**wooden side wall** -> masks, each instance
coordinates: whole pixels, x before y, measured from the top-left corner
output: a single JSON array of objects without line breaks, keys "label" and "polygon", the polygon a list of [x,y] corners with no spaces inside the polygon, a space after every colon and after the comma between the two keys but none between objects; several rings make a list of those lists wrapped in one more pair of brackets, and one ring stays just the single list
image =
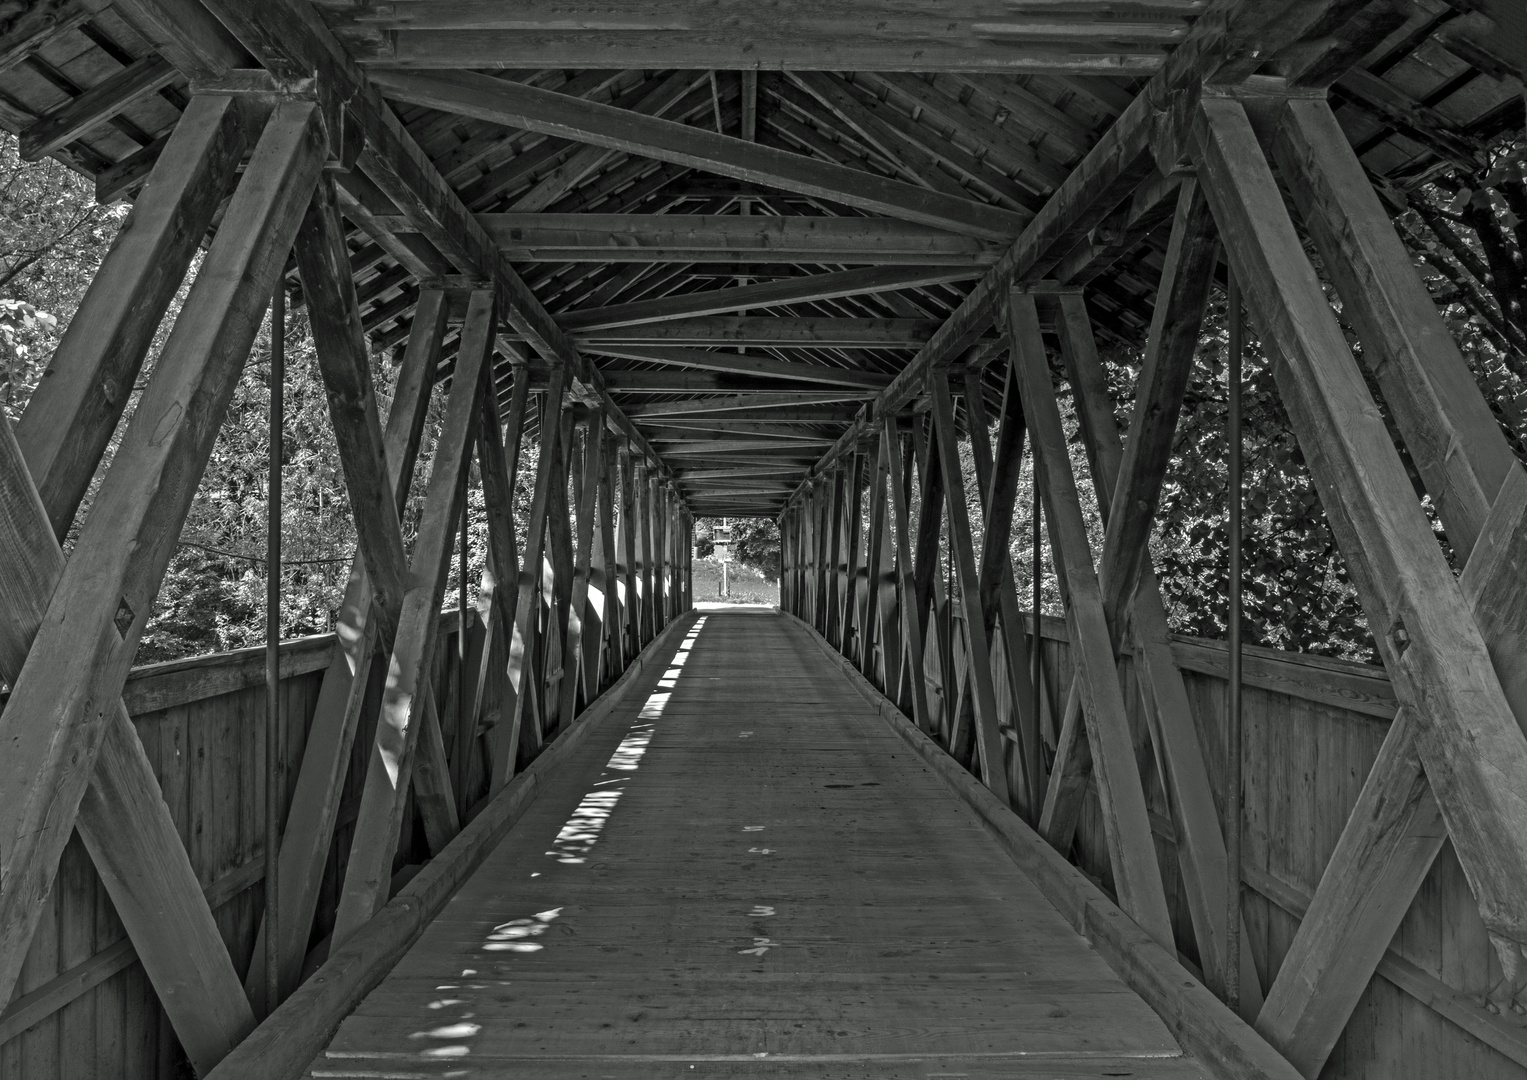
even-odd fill
[{"label": "wooden side wall", "polygon": [[[239,973],[246,974],[263,908],[265,687],[263,648],[136,668],[123,695]],[[77,833],[71,840],[12,1003],[0,1015],[0,1080],[170,1080],[193,1075],[180,1059],[177,1041]],[[284,643],[282,654],[287,779],[289,800],[334,637],[326,635]],[[375,677],[355,745],[316,919],[313,945],[328,935],[358,806],[364,764],[380,702],[381,679]],[[455,612],[443,615],[435,668],[435,687],[447,753],[457,771],[458,626]],[[456,796],[463,812],[488,791],[483,755],[492,733],[469,746],[468,782]],[[394,870],[421,862],[428,852],[411,813]],[[470,612],[468,670],[472,672],[482,639],[481,622]],[[485,695],[483,716],[497,716],[502,688],[490,685]]]},{"label": "wooden side wall", "polygon": [[[1383,669],[1249,648],[1245,691],[1243,908],[1263,989],[1282,961],[1381,743],[1395,707]],[[1452,847],[1446,845],[1322,1074],[1323,1080],[1431,1080],[1439,1076],[1468,1076],[1486,1080],[1523,1080],[1527,1072],[1527,1017],[1489,1012],[1484,993],[1501,976],[1498,963]],[[1225,654],[1223,644],[1181,637],[1175,644],[1217,795],[1224,791]],[[1193,949],[1193,934],[1177,868],[1171,813],[1149,747],[1131,660],[1122,665],[1139,759],[1179,948]],[[1088,799],[1072,856],[1084,871],[1112,889],[1095,787]],[[1044,619],[1044,687],[1050,707],[1072,678],[1064,622]]]}]

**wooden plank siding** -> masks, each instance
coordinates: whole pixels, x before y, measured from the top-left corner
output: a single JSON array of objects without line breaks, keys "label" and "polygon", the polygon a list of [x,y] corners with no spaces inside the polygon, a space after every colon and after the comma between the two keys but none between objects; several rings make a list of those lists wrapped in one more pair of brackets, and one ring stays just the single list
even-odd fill
[{"label": "wooden plank siding", "polygon": [[[124,698],[240,977],[248,967],[263,909],[264,716],[263,647],[137,667],[125,687]],[[190,1075],[172,1030],[77,834],[68,843],[38,934],[25,962],[15,998],[0,1014],[0,1080],[68,1080],[75,1077],[145,1080]],[[288,803],[334,637],[323,635],[286,642],[282,648],[284,739]],[[310,947],[326,948],[359,803],[360,785],[380,702],[381,679],[373,679],[340,805],[339,826],[329,854]],[[456,719],[457,615],[452,610],[441,617],[433,683],[442,721]],[[493,743],[492,728],[469,745],[458,809],[463,814],[487,794],[489,772],[483,754]],[[394,871],[421,862],[429,852],[417,821],[400,845]],[[483,696],[483,716],[493,717],[503,702],[500,678],[491,680]],[[468,612],[468,654],[475,657],[484,633],[475,610]],[[446,749],[454,768],[458,764],[458,725],[444,722]],[[505,658],[500,654],[488,670],[503,672]]]},{"label": "wooden plank siding", "polygon": [[[1314,891],[1389,725],[1376,708],[1356,709],[1331,703],[1342,687],[1370,677],[1359,665],[1289,663],[1257,652],[1264,673],[1302,679],[1298,697],[1248,680],[1243,690],[1245,820],[1243,858],[1243,908],[1257,971],[1264,990],[1290,946],[1305,905]],[[1414,1080],[1457,1074],[1491,1080],[1527,1077],[1527,1031],[1519,1017],[1489,1012],[1483,995],[1499,978],[1499,969],[1460,865],[1449,844],[1440,856],[1320,1077],[1330,1080]],[[1225,676],[1181,662],[1185,652],[1201,659],[1215,643],[1178,639],[1176,650],[1218,801],[1223,791]],[[1193,933],[1179,872],[1170,809],[1149,751],[1139,755],[1158,856],[1179,948],[1192,949]],[[1072,855],[1082,869],[1112,890],[1096,787],[1088,792]],[[1046,687],[1066,686],[1072,664],[1062,628],[1044,627]],[[1143,744],[1145,725],[1131,657],[1121,662],[1137,746]]]}]

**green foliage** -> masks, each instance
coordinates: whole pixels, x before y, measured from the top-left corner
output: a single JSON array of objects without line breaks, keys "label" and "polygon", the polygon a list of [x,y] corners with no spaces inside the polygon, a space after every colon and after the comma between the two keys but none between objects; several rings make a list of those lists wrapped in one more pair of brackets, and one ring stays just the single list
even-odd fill
[{"label": "green foliage", "polygon": [[771,518],[697,518],[694,531],[696,558],[709,558],[714,550],[713,529],[725,520],[731,527],[733,540],[732,556],[734,560],[755,568],[767,579],[778,580],[781,565],[780,536],[777,522]]}]

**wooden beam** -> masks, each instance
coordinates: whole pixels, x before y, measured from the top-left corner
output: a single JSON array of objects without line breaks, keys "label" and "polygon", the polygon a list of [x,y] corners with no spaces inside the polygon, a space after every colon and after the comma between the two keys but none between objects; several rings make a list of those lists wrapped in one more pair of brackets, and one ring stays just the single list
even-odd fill
[{"label": "wooden beam", "polygon": [[[1131,644],[1140,677],[1141,695],[1159,777],[1167,793],[1177,844],[1177,856],[1186,900],[1204,970],[1208,979],[1224,970],[1227,881],[1226,851],[1208,767],[1184,682],[1174,657],[1164,601],[1149,558],[1142,560],[1129,609],[1126,640]],[[1059,296],[1062,347],[1095,492],[1107,528],[1116,507],[1122,512],[1144,513],[1141,502],[1123,502],[1119,493],[1126,456],[1082,294],[1069,291]],[[1192,237],[1183,236],[1163,273],[1164,292],[1179,299],[1178,310],[1165,316],[1193,322],[1194,289],[1188,281],[1182,289],[1174,281],[1183,275],[1212,274],[1216,243],[1197,255],[1209,261],[1196,267],[1182,256]],[[1240,1013],[1253,1020],[1263,998],[1247,931],[1241,933]],[[1155,393],[1140,393],[1130,435],[1170,441],[1170,434],[1144,413],[1171,411]],[[1179,362],[1190,367],[1194,334],[1179,337],[1176,347],[1188,356]],[[1113,593],[1114,581],[1104,582],[1105,593]],[[1185,209],[1190,212],[1200,202],[1194,198]],[[1140,484],[1125,483],[1139,496]],[[1151,384],[1142,377],[1141,392]],[[1137,469],[1143,456],[1133,457]]]},{"label": "wooden beam", "polygon": [[1419,711],[1418,750],[1494,947],[1513,988],[1527,978],[1521,902],[1527,891],[1527,741],[1505,697],[1467,600],[1448,567],[1299,240],[1241,103],[1210,95],[1200,104],[1193,153],[1237,276],[1246,283],[1248,303],[1262,334],[1282,358],[1273,373],[1402,705]]},{"label": "wooden beam", "polygon": [[[920,731],[931,732],[936,724],[931,714],[923,666],[925,621],[921,616],[912,540],[906,492],[910,489],[910,477],[906,476],[901,450],[899,426],[894,415],[886,415],[882,421],[891,496],[892,528],[895,534],[896,562],[903,651],[898,656],[898,666],[903,669],[902,676],[909,682],[913,717]],[[938,493],[931,485],[924,493],[924,499],[931,498],[937,503]],[[888,679],[892,661],[887,658]],[[905,664],[900,663],[901,654],[908,658]]]},{"label": "wooden beam", "polygon": [[841,402],[851,409],[853,403],[870,396],[873,392],[866,388],[822,391],[792,391],[769,394],[740,394],[707,397],[630,406],[625,410],[636,422],[649,417],[721,414],[755,418],[779,417],[788,420],[804,407],[808,411],[814,406],[832,406]]},{"label": "wooden beam", "polygon": [[[1492,419],[1464,361],[1414,272],[1388,263],[1401,244],[1345,138],[1333,144],[1334,118],[1323,102],[1300,100],[1286,103],[1274,148],[1283,176],[1325,261],[1339,260],[1330,270],[1364,346],[1363,358],[1373,371],[1459,555],[1467,560],[1460,582],[1517,722],[1527,715],[1527,687],[1521,675],[1522,633],[1513,613],[1521,608],[1521,576],[1506,569],[1519,562],[1527,481]],[[1423,721],[1412,709],[1402,709],[1385,739],[1310,907],[1257,1019],[1258,1029],[1305,1072],[1322,1067],[1448,835],[1421,764],[1417,741]],[[1508,984],[1491,989],[1497,1004],[1505,1003]]]},{"label": "wooden beam", "polygon": [[710,131],[472,72],[422,74],[373,68],[372,79],[391,98],[510,127],[526,129],[770,186],[983,239],[1010,240],[1020,232],[1028,217],[969,199],[926,190],[912,185]]},{"label": "wooden beam", "polygon": [[[210,1068],[250,1032],[256,1022],[228,952],[124,703],[118,698],[105,707],[105,731],[95,768],[80,804],[76,826],[128,935],[127,963],[136,952],[188,1056],[198,1068]],[[0,604],[7,616],[0,620],[0,679],[13,684],[21,670],[52,595],[65,570],[65,559],[7,421],[0,417]]]},{"label": "wooden beam", "polygon": [[[938,228],[887,217],[784,217],[657,214],[568,214],[516,213],[477,214],[477,220],[506,257],[516,261],[561,262],[785,263],[982,266],[994,263],[1001,252],[996,246]],[[400,231],[409,231],[407,219],[387,219],[383,222]]]},{"label": "wooden beam", "polygon": [[628,360],[644,361],[731,374],[763,376],[794,381],[867,388],[884,387],[890,380],[889,376],[874,372],[795,361],[781,360],[766,356],[719,352],[679,347],[602,345],[590,347],[591,351]]},{"label": "wooden beam", "polygon": [[1057,19],[1042,13],[1019,13],[987,0],[933,12],[862,0],[828,12],[797,3],[770,9],[768,19],[737,4],[715,9],[633,10],[613,23],[598,5],[575,4],[560,19],[518,7],[510,9],[412,0],[362,15],[336,10],[336,30],[366,62],[412,68],[566,67],[693,68],[747,71],[768,70],[958,70],[1023,74],[1093,72],[1117,75],[1146,75],[1161,64],[1161,45],[1179,40],[1186,27],[1178,15],[1136,11],[1127,23],[1108,19]]},{"label": "wooden beam", "polygon": [[[341,797],[378,642],[377,620],[373,617],[373,591],[360,556],[355,556],[336,618],[335,643],[321,682],[282,837],[279,873],[281,987],[294,987],[299,982],[340,810]],[[418,305],[392,397],[382,448],[396,508],[400,516],[412,479],[425,424],[446,318],[446,299],[441,291],[424,291]],[[258,930],[245,985],[251,1000],[264,1012],[264,922]]]},{"label": "wooden beam", "polygon": [[950,555],[957,577],[964,612],[968,653],[967,672],[973,691],[975,715],[975,737],[979,754],[982,781],[1004,805],[1011,801],[1000,734],[987,628],[983,612],[983,600],[970,530],[968,505],[952,405],[946,378],[941,374],[933,379],[933,433],[939,444],[939,459],[942,465],[948,520]]},{"label": "wooden beam", "polygon": [[678,294],[657,299],[564,313],[558,316],[558,322],[567,333],[576,334],[656,322],[841,298],[952,283],[980,277],[980,270],[963,268],[874,267],[798,276],[756,284]]},{"label": "wooden beam", "polygon": [[237,180],[237,170],[252,140],[250,115],[233,99],[196,96],[188,106],[153,171],[154,181],[139,197],[66,330],[15,431],[58,538],[67,533],[103,453],[115,431],[157,327],[219,205]]},{"label": "wooden beam", "polygon": [[720,345],[787,347],[827,347],[897,349],[918,348],[940,326],[939,320],[769,316],[717,316],[689,318],[571,333],[572,340],[581,347],[607,343],[630,344],[657,344],[681,346]]},{"label": "wooden beam", "polygon": [[0,907],[0,998],[9,998],[97,760],[109,714],[99,704],[117,699],[220,424],[323,158],[324,144],[316,110],[310,103],[290,102],[278,106],[253,156],[98,493],[0,719],[0,735],[7,748],[0,770],[0,838]]},{"label": "wooden beam", "polygon": [[1123,699],[1101,591],[1095,571],[1041,335],[1033,296],[1015,289],[1010,298],[1013,363],[1018,366],[1024,414],[1033,449],[1036,485],[1044,497],[1048,529],[1077,667],[1081,709],[1096,772],[1106,843],[1120,905],[1163,949],[1176,950],[1125,705]]},{"label": "wooden beam", "polygon": [[431,848],[438,853],[459,830],[442,746],[430,754],[416,754],[421,738],[440,739],[440,726],[429,710],[436,632],[465,487],[460,480],[470,465],[473,426],[477,423],[485,369],[490,365],[496,320],[493,293],[485,289],[472,294],[443,421],[400,607],[374,743],[368,764],[335,923],[334,942],[341,946],[388,901],[391,876],[409,785],[422,764],[434,774],[414,783],[427,830],[433,820],[444,819],[446,835],[430,836]]},{"label": "wooden beam", "polygon": [[602,419],[596,414],[584,427],[583,469],[577,509],[576,532],[574,539],[574,566],[568,619],[563,648],[563,679],[559,689],[561,700],[559,714],[564,725],[572,724],[580,685],[587,677],[583,635],[588,608],[597,499],[602,468],[602,454],[604,441]]},{"label": "wooden beam", "polygon": [[20,132],[20,155],[24,161],[37,161],[62,148],[118,114],[136,101],[169,85],[181,76],[174,66],[162,58],[150,56],[131,64],[42,116]]},{"label": "wooden beam", "polygon": [[561,368],[554,368],[544,402],[540,428],[540,448],[535,485],[527,524],[526,543],[519,569],[512,635],[509,642],[507,676],[513,699],[510,725],[494,744],[490,791],[500,791],[514,774],[527,709],[534,720],[533,654],[539,629],[540,587],[547,520],[554,488],[566,471],[559,460],[561,415],[566,406],[564,399],[565,374]]},{"label": "wooden beam", "polygon": [[1022,768],[1024,808],[1030,821],[1037,821],[1043,792],[1040,720],[1034,712],[1030,654],[1024,640],[1025,621],[1018,604],[1010,551],[1012,518],[1023,454],[1023,418],[1016,373],[1010,361],[1005,374],[1001,423],[995,460],[989,446],[980,371],[967,371],[965,400],[983,524],[978,591],[981,600],[983,625],[988,637],[997,629],[1000,614],[1002,659],[1006,669],[1020,764]]}]

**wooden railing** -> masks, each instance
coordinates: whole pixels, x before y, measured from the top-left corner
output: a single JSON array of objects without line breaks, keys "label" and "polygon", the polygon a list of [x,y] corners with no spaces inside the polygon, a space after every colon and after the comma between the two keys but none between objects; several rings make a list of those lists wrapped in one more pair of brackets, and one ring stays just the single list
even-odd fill
[{"label": "wooden railing", "polygon": [[[249,964],[264,903],[263,752],[265,701],[263,647],[142,666],[133,671],[122,694],[240,976]],[[71,1075],[82,1045],[96,1045],[98,1064],[111,1060],[114,1076],[145,1080],[182,1075],[177,1041],[78,835],[68,845],[43,923],[28,954],[16,996],[0,1014],[0,1076],[44,1080]],[[463,817],[486,796],[495,717],[504,689],[490,680],[483,697],[483,734],[461,746],[458,704],[458,620],[455,611],[442,614],[434,672],[437,705],[453,775],[465,779],[455,791]],[[324,670],[331,661],[333,634],[290,640],[280,647],[289,800]],[[371,733],[363,729],[356,740],[313,933],[308,970],[323,957],[359,798]],[[393,888],[400,887],[428,854],[422,835],[409,831],[400,843]],[[484,634],[475,611],[468,611],[467,655],[475,659]],[[377,700],[362,713],[375,723]],[[373,679],[372,696],[379,700],[381,683]]]},{"label": "wooden railing", "polygon": [[[1261,986],[1267,987],[1288,949],[1398,706],[1390,682],[1382,667],[1250,646],[1244,648],[1244,799],[1243,908]],[[1463,872],[1450,846],[1445,847],[1321,1075],[1328,1080],[1375,1076],[1405,1080],[1461,1075],[1518,1080],[1527,1075],[1527,1016],[1499,1013],[1485,995],[1500,979],[1500,970]],[[1133,659],[1127,655],[1121,667],[1151,822],[1181,958],[1196,972],[1198,959],[1179,868],[1172,814],[1148,745]],[[1223,792],[1227,647],[1219,641],[1176,635],[1172,641],[1217,797]],[[1064,619],[1041,618],[1043,706],[1048,722],[1057,717],[1074,670]],[[1111,895],[1113,887],[1095,781],[1090,786],[1070,859]],[[998,700],[1005,733],[1011,733],[1011,704],[999,679]],[[924,669],[931,689],[942,695],[941,674],[931,662]],[[961,635],[954,634],[955,662],[962,665]],[[1028,618],[1023,631],[1031,643],[1034,623]],[[1015,768],[1009,734],[1007,765]],[[958,609],[940,616],[961,620]]]}]

